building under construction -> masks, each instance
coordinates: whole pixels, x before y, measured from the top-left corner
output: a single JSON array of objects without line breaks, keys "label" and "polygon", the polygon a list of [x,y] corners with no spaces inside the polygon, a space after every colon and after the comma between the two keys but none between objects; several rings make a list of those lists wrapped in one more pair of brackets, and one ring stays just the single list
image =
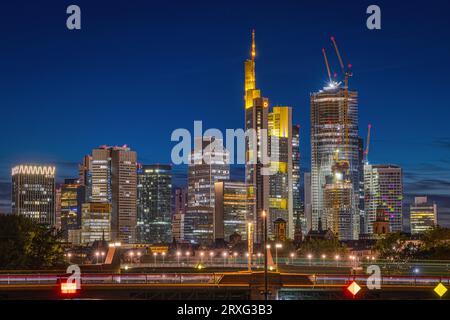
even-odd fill
[{"label": "building under construction", "polygon": [[331,38],[339,60],[344,78],[344,82],[339,82],[336,78],[332,79],[332,74],[325,51],[323,50],[329,78],[329,82],[322,90],[312,93],[310,97],[311,145],[311,180],[312,230],[318,230],[319,218],[323,225],[337,233],[340,239],[346,240],[351,239],[358,239],[359,231],[359,186],[360,164],[358,126],[358,92],[349,89],[348,79],[352,72],[345,68],[335,41]]}]

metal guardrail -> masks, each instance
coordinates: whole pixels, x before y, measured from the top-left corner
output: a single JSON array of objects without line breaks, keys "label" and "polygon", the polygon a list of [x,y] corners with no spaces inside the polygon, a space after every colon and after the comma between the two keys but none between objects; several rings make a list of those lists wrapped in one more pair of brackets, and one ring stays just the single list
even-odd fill
[{"label": "metal guardrail", "polygon": [[[450,285],[450,277],[426,276],[381,276],[381,284],[388,285],[397,285],[418,287],[423,286],[434,286],[439,283],[443,283],[445,285]],[[344,285],[352,281],[363,283],[367,282],[368,276],[364,276],[340,275],[315,275],[315,284],[340,284]]]},{"label": "metal guardrail", "polygon": [[[220,274],[212,274],[81,274],[81,282],[84,284],[167,284],[217,284],[220,279]],[[0,285],[16,285],[23,284],[27,285],[46,284],[57,284],[66,281],[69,275],[27,274],[8,274],[6,275],[0,275]]]}]

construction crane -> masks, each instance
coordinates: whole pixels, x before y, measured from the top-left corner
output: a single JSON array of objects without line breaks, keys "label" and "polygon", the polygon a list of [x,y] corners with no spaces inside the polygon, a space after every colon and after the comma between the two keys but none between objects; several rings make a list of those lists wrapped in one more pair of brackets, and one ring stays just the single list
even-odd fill
[{"label": "construction crane", "polygon": [[331,72],[329,64],[326,53],[325,48],[322,48],[322,50],[326,66],[329,79],[329,80],[331,84],[332,80]]},{"label": "construction crane", "polygon": [[330,38],[332,42],[338,58],[342,73],[343,73],[344,77],[344,82],[346,87],[348,87],[348,78],[352,76],[353,76],[353,74],[350,69],[351,69],[352,65],[350,64],[347,65],[347,69],[345,68],[343,60],[337,45],[337,43],[333,35],[331,38]]},{"label": "construction crane", "polygon": [[350,70],[351,64],[348,65],[348,69],[345,68],[344,63],[336,42],[334,36],[331,36],[330,38],[332,42],[337,56],[340,64],[341,70],[344,76],[344,105],[342,109],[343,115],[343,119],[345,131],[345,143],[344,150],[345,158],[349,160],[349,153],[348,149],[349,143],[349,130],[348,107],[348,100],[349,96],[348,87],[348,78],[353,75]]},{"label": "construction crane", "polygon": [[368,158],[370,145],[371,133],[371,129],[372,125],[370,124],[368,124],[368,130],[366,144],[366,148],[364,152],[365,161],[368,162]]}]

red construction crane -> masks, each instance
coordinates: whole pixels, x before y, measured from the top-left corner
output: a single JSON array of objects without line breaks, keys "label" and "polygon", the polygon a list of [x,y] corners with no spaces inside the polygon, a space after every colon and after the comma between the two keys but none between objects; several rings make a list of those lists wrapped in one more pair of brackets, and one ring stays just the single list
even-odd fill
[{"label": "red construction crane", "polygon": [[326,53],[325,48],[322,48],[322,50],[326,66],[328,75],[330,82],[331,84],[332,80],[331,72],[330,68]]},{"label": "red construction crane", "polygon": [[366,163],[368,160],[369,151],[370,145],[371,133],[371,129],[372,125],[370,124],[368,124],[368,130],[366,144],[366,149],[364,153]]},{"label": "red construction crane", "polygon": [[352,65],[350,64],[347,65],[347,69],[345,68],[343,60],[337,45],[337,43],[334,37],[332,36],[331,35],[331,40],[335,49],[340,65],[342,72],[344,76],[344,82],[346,87],[348,87],[348,78],[352,76],[353,75],[350,69],[351,69]]}]

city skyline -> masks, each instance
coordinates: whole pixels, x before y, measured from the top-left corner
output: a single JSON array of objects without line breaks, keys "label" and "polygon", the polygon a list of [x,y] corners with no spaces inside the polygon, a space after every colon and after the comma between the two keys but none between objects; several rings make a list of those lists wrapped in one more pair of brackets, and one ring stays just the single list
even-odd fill
[{"label": "city skyline", "polygon": [[[11,83],[2,80],[3,87],[13,89],[2,97],[6,117],[0,129],[3,136],[16,131],[19,121],[29,125],[38,116],[42,116],[43,126],[53,122],[52,128],[37,132],[25,129],[18,135],[14,147],[2,138],[1,145],[3,151],[0,160],[0,212],[10,212],[10,170],[14,165],[22,163],[47,163],[56,165],[59,183],[65,178],[76,177],[78,164],[82,156],[95,147],[106,143],[114,145],[128,144],[142,156],[139,160],[144,164],[170,162],[170,132],[179,127],[192,129],[194,120],[204,120],[207,127],[242,128],[242,62],[249,54],[248,36],[254,26],[258,35],[258,84],[274,104],[281,103],[293,106],[293,123],[301,124],[300,135],[301,171],[309,170],[309,93],[324,87],[326,76],[320,50],[329,43],[329,36],[333,34],[339,39],[347,61],[352,62],[356,74],[350,86],[360,93],[360,136],[366,137],[365,124],[373,123],[373,137],[369,159],[372,164],[390,163],[402,166],[405,173],[405,193],[407,197],[426,195],[438,204],[440,223],[449,225],[450,200],[449,151],[444,119],[449,111],[443,109],[447,100],[438,92],[445,92],[445,82],[439,82],[435,61],[427,61],[427,70],[420,63],[415,41],[424,42],[433,40],[420,38],[407,42],[408,54],[402,61],[393,59],[396,54],[400,55],[406,44],[402,38],[389,54],[376,47],[394,43],[396,35],[372,35],[364,26],[362,21],[349,20],[348,24],[359,23],[360,27],[351,32],[345,31],[348,26],[337,23],[335,30],[326,30],[321,26],[310,35],[303,34],[297,26],[289,28],[293,19],[269,30],[256,18],[239,24],[229,30],[214,27],[210,34],[218,33],[222,39],[209,40],[202,44],[204,51],[187,47],[185,41],[194,40],[198,43],[208,38],[203,30],[183,41],[176,52],[186,54],[186,63],[177,60],[177,66],[155,72],[165,79],[152,90],[147,89],[158,79],[149,79],[142,73],[154,71],[156,64],[143,61],[152,57],[157,59],[168,53],[167,63],[177,46],[161,38],[155,41],[164,44],[155,55],[152,45],[142,45],[143,53],[137,57],[126,50],[116,50],[106,59],[110,63],[137,58],[136,62],[128,62],[118,66],[114,76],[124,75],[125,80],[107,79],[108,63],[102,62],[89,75],[106,83],[95,86],[95,90],[85,90],[94,83],[83,77],[99,56],[108,53],[84,37],[65,34],[63,30],[55,35],[63,44],[63,51],[68,54],[66,63],[62,52],[56,66],[75,73],[75,80],[88,82],[83,85],[63,76],[76,90],[64,90],[64,94],[54,92],[58,87],[54,77],[59,74],[54,67],[41,84],[36,82],[37,62],[50,63],[48,43],[30,42],[31,52],[40,53],[28,70],[26,56],[14,58],[14,63],[23,62],[17,73],[11,65],[5,70]],[[109,123],[101,122],[102,130],[75,130],[77,124],[84,128],[89,123],[97,123],[104,118],[117,119],[112,114],[122,103],[137,111],[125,117],[127,123],[122,132],[113,132]],[[149,28],[136,29],[147,17],[140,17],[128,26],[138,33],[127,42],[135,48],[141,44],[139,37]],[[17,77],[27,76],[24,88],[32,88],[29,98],[18,97]],[[428,102],[424,99],[432,93],[437,105],[426,105],[427,112],[436,111],[425,118],[419,104]],[[178,99],[160,96],[157,90],[172,91],[174,86],[181,86]],[[93,54],[70,51],[88,42],[94,50]],[[152,113],[165,120],[161,124],[143,125]],[[28,37],[35,33],[21,27],[15,30],[17,36]],[[106,31],[105,43],[117,49],[111,37],[115,31]],[[385,29],[392,25],[394,18],[389,13],[390,6],[386,4],[387,11]],[[218,92],[209,83],[223,76]],[[133,88],[124,81],[136,77],[139,86]],[[16,49],[12,43],[4,54],[7,60]],[[294,17],[283,10],[272,13],[278,17]],[[442,43],[439,54],[445,55],[449,50],[449,45]],[[185,33],[179,30],[172,35],[176,43]],[[218,103],[214,96],[221,90],[225,101]],[[94,5],[82,5],[85,11],[100,9]],[[405,36],[408,24],[397,30],[398,34]],[[73,70],[70,62],[83,65],[81,70]],[[299,7],[304,14],[308,9],[317,14],[317,8]],[[48,24],[57,23],[50,9]],[[208,7],[213,13],[220,8],[220,4]],[[262,16],[267,15],[267,7],[261,5]],[[426,9],[438,17],[443,17],[440,12]],[[382,94],[378,93],[381,79],[384,83]],[[436,80],[418,84],[425,77]],[[117,14],[118,8],[108,8],[108,12]],[[86,28],[99,28],[90,24],[87,16]],[[188,30],[195,30],[199,25],[190,24]],[[397,11],[399,20],[403,22],[399,9],[390,8]],[[191,8],[186,8],[188,15],[195,15]],[[449,68],[448,62],[444,61],[440,67]],[[105,94],[107,89],[115,92],[109,96]],[[31,133],[39,144],[28,138]],[[430,26],[421,26],[424,34]],[[373,49],[379,55],[366,54]],[[91,111],[77,113],[77,108]],[[223,27],[229,26],[225,21],[220,21]],[[82,61],[77,58],[77,52],[82,55]],[[420,72],[410,72],[417,66]],[[449,23],[436,19],[438,24]],[[169,9],[161,5],[159,11]],[[392,79],[384,79],[387,72]],[[187,167],[181,167],[180,171],[186,172]],[[238,16],[246,16],[241,10]],[[134,72],[126,73],[130,67]]]}]

